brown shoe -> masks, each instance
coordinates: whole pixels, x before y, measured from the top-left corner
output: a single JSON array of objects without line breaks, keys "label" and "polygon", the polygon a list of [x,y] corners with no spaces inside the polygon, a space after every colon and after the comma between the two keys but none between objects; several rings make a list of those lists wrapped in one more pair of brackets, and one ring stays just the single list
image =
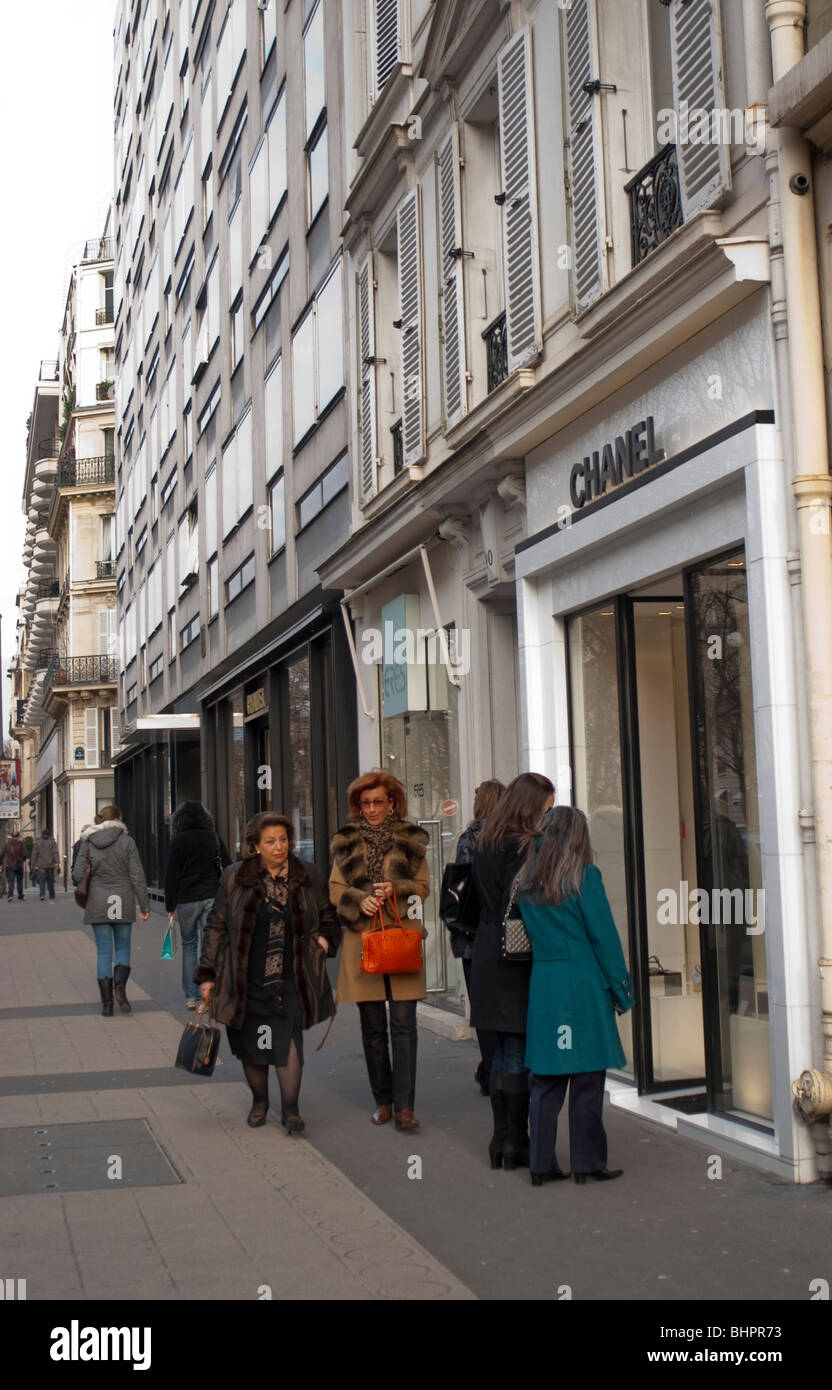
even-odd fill
[{"label": "brown shoe", "polygon": [[388,1104],[382,1104],[372,1113],[371,1120],[374,1125],[382,1125],[390,1121],[392,1117],[392,1105]]},{"label": "brown shoe", "polygon": [[395,1126],[397,1130],[408,1132],[418,1131],[419,1127],[419,1122],[415,1117],[413,1111],[408,1109],[403,1109],[396,1112],[395,1119]]}]

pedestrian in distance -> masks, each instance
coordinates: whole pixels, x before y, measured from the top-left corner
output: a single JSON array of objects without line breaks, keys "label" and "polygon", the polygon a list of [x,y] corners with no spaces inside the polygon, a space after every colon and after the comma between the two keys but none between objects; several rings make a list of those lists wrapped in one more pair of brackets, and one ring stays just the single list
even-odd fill
[{"label": "pedestrian in distance", "polygon": [[24,842],[18,833],[14,832],[7,840],[3,852],[2,860],[6,873],[8,896],[9,901],[13,901],[15,884],[17,888],[17,896],[20,901],[24,900],[23,881],[24,864],[29,857],[29,853]]},{"label": "pedestrian in distance", "polygon": [[55,875],[60,866],[61,858],[59,847],[48,825],[34,841],[30,861],[30,872],[33,879],[37,873],[40,901],[45,901],[47,886],[50,901],[55,901]]},{"label": "pedestrian in distance", "polygon": [[[427,832],[406,818],[407,804],[403,784],[390,774],[378,770],[358,777],[347,789],[350,818],[337,832],[331,844],[333,863],[330,878],[330,896],[345,930],[338,980],[338,1000],[358,1003],[364,1054],[376,1108],[371,1117],[375,1125],[385,1124],[395,1115],[395,1128],[409,1133],[420,1128],[414,1113],[417,1055],[416,1002],[426,996],[424,958],[418,972],[374,974],[362,970],[362,932],[371,930],[380,905],[383,927],[397,929],[400,924],[419,930],[423,940],[428,935],[420,916],[413,917],[413,908],[423,903],[429,892],[429,870],[426,858]],[[391,1060],[387,1018],[388,1004],[390,1017]]]},{"label": "pedestrian in distance", "polygon": [[481,829],[472,863],[473,876],[480,902],[480,920],[475,937],[471,974],[471,1024],[478,1030],[493,1031],[495,1039],[489,1085],[494,1124],[488,1151],[492,1168],[512,1169],[528,1163],[528,1077],[524,1060],[530,965],[501,959],[502,928],[513,881],[538,833],[543,815],[554,803],[554,785],[542,774],[526,771],[513,779]]},{"label": "pedestrian in distance", "polygon": [[108,805],[99,811],[93,824],[83,831],[72,869],[73,883],[79,883],[89,856],[91,874],[83,922],[92,926],[97,948],[97,975],[103,1016],[112,1018],[114,993],[122,1013],[130,1013],[131,1007],[125,993],[130,971],[132,925],[135,919],[137,903],[141,922],[149,920],[150,906],[146,880],[138,849],[121,817],[121,809],[115,805]]},{"label": "pedestrian in distance", "polygon": [[213,904],[222,872],[230,863],[227,851],[216,831],[212,815],[200,801],[188,800],[176,809],[171,818],[171,840],[165,876],[165,904],[171,929],[175,918],[178,924],[181,937],[182,984],[187,1008],[194,1009],[197,1002],[194,975],[202,951],[205,921]]},{"label": "pedestrian in distance", "polygon": [[275,1066],[281,1097],[281,1120],[290,1135],[300,1134],[306,1126],[298,1111],[303,1065],[303,1031],[334,1015],[335,1005],[327,971],[327,958],[336,954],[342,932],[328,897],[324,878],[316,866],[294,855],[295,830],[288,817],[270,811],[255,815],[246,825],[242,843],[242,859],[225,869],[206,921],[202,954],[195,975],[203,1000],[210,1001],[213,1016],[226,1026],[230,1050],[241,1062],[253,1098],[247,1124],[256,1128],[266,1123],[269,1105],[268,1067]]},{"label": "pedestrian in distance", "polygon": [[556,806],[536,844],[536,854],[521,876],[517,902],[533,948],[525,1060],[530,1073],[530,1168],[532,1185],[570,1176],[559,1169],[555,1152],[558,1115],[569,1087],[570,1156],[575,1182],[616,1179],[623,1170],[607,1168],[607,1141],[602,1115],[606,1069],[625,1067],[626,1061],[614,1016],[633,1007],[633,992],[617,930],[598,868],[594,865],[586,815],[570,806]]},{"label": "pedestrian in distance", "polygon": [[[475,789],[472,820],[458,838],[455,856],[456,864],[471,863],[481,828],[485,820],[495,808],[505,790],[504,784],[497,780],[489,780],[482,783]],[[461,960],[469,1001],[471,996],[471,969],[475,932],[448,926],[453,957]],[[489,1096],[489,1079],[496,1038],[491,1030],[476,1030],[481,1059],[474,1075],[483,1096]]]}]

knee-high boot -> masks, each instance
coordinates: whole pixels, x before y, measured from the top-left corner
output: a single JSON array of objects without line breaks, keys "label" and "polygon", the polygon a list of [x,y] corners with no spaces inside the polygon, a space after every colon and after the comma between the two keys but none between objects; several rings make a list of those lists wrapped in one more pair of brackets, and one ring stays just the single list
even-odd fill
[{"label": "knee-high boot", "polygon": [[102,1007],[101,1014],[106,1017],[113,1017],[113,981],[112,977],[98,977],[98,983]]},{"label": "knee-high boot", "polygon": [[507,1129],[506,1097],[501,1085],[502,1079],[502,1074],[498,1072],[491,1072],[489,1078],[489,1090],[493,1119],[493,1132],[489,1145],[489,1154],[492,1169],[501,1168],[503,1160],[503,1150]]},{"label": "knee-high boot", "polygon": [[507,1092],[505,1098],[507,1117],[507,1131],[503,1146],[503,1167],[510,1171],[519,1166],[528,1166],[529,1156],[528,1121],[529,1099],[528,1089]]},{"label": "knee-high boot", "polygon": [[125,1013],[131,1012],[131,1006],[126,996],[125,987],[130,974],[130,966],[118,964],[114,966],[114,989],[115,999],[118,1003],[121,1011]]}]

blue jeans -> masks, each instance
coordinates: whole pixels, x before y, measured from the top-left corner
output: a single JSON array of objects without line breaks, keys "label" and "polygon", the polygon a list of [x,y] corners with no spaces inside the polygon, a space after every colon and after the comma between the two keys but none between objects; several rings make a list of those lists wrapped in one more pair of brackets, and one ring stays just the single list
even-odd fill
[{"label": "blue jeans", "polygon": [[205,922],[215,900],[211,898],[187,903],[179,904],[176,909],[176,915],[180,930],[182,946],[182,984],[186,1000],[199,997],[199,988],[193,978],[202,951]]},{"label": "blue jeans", "polygon": [[92,923],[97,950],[97,975],[99,979],[110,978],[113,974],[113,964],[129,966],[132,924],[123,922],[111,923]]},{"label": "blue jeans", "polygon": [[51,899],[55,899],[55,871],[53,867],[38,870],[39,894],[41,900],[45,900],[45,892],[47,885],[49,890],[49,895]]},{"label": "blue jeans", "polygon": [[23,899],[23,864],[16,866],[11,866],[7,867],[6,872],[8,895],[10,902],[14,895],[14,886],[16,881],[17,887],[18,898]]},{"label": "blue jeans", "polygon": [[525,1067],[525,1052],[526,1038],[525,1034],[497,1032],[495,1049],[491,1065],[492,1089],[515,1093],[524,1093],[528,1086],[528,1073]]}]

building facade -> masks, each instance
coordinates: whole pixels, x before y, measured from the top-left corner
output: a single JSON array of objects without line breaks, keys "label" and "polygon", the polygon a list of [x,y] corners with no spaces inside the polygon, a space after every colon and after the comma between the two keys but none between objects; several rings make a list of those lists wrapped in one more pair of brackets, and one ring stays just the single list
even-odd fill
[{"label": "building facade", "polygon": [[340,9],[331,4],[256,5],[237,0],[148,1],[118,6],[115,37],[117,583],[119,593],[122,747],[117,757],[117,794],[138,841],[155,892],[163,880],[171,808],[185,797],[201,797],[212,808],[232,856],[238,852],[245,820],[258,809],[279,808],[291,815],[301,852],[325,860],[355,766],[354,693],[337,593],[322,588],[314,567],[347,534],[349,520],[348,416],[342,339]]}]

